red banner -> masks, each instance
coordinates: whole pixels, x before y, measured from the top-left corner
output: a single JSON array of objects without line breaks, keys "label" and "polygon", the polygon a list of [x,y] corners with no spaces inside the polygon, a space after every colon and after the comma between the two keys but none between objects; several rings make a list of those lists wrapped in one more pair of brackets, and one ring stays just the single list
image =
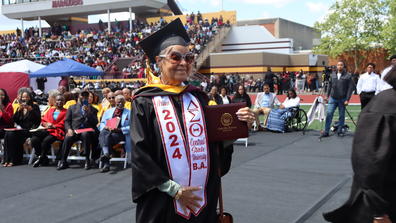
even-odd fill
[{"label": "red banner", "polygon": [[83,4],[83,0],[53,0],[52,3],[52,8],[71,7],[70,6],[84,5]]}]

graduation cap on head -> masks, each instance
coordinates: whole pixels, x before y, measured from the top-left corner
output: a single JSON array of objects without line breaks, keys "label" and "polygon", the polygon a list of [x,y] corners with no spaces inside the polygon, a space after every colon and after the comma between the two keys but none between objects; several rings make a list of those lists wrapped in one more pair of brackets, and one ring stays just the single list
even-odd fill
[{"label": "graduation cap on head", "polygon": [[181,21],[179,17],[161,29],[144,39],[139,44],[147,55],[151,62],[155,62],[155,57],[159,55],[160,52],[168,47],[173,45],[177,45],[188,46],[190,39],[186,31],[186,30]]}]

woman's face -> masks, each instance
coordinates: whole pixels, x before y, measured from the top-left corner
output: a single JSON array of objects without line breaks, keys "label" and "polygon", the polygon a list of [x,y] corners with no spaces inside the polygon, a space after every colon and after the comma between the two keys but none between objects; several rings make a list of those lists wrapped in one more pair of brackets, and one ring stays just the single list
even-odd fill
[{"label": "woman's face", "polygon": [[161,79],[167,84],[179,84],[186,81],[192,70],[192,65],[194,61],[193,59],[193,54],[190,53],[188,47],[177,45],[171,46],[166,50],[165,49],[166,54],[161,56],[157,62],[157,64],[159,60],[159,66],[161,70]]},{"label": "woman's face", "polygon": [[0,90],[0,100],[2,103],[5,99],[5,92],[2,90]]},{"label": "woman's face", "polygon": [[293,91],[289,91],[288,94],[289,94],[289,98],[295,98],[296,96]]},{"label": "woman's face", "polygon": [[59,97],[58,95],[55,99],[55,105],[57,109],[59,109],[63,108],[65,101],[64,97],[59,95]]},{"label": "woman's face", "polygon": [[55,97],[51,96],[53,97],[48,97],[48,105],[50,106],[54,106],[56,102],[56,97]]},{"label": "woman's face", "polygon": [[213,86],[210,91],[211,94],[213,95],[217,94],[218,89],[217,88],[216,86]]},{"label": "woman's face", "polygon": [[28,93],[27,92],[23,92],[25,93],[22,93],[21,97],[21,101],[27,104],[28,103],[29,103],[31,99]]},{"label": "woman's face", "polygon": [[239,94],[242,95],[245,93],[244,90],[245,89],[241,86],[239,86],[238,91]]},{"label": "woman's face", "polygon": [[221,95],[223,96],[227,95],[225,94],[227,93],[225,88],[222,88],[221,91]]},{"label": "woman's face", "polygon": [[94,95],[91,93],[90,92],[88,99],[88,103],[91,104],[92,104],[94,99]]}]

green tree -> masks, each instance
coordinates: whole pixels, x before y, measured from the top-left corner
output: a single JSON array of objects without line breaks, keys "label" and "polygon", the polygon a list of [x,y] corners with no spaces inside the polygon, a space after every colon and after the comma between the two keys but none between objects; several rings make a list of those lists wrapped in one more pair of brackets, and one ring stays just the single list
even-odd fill
[{"label": "green tree", "polygon": [[388,0],[387,3],[389,6],[389,13],[385,20],[386,21],[384,27],[382,34],[383,40],[383,44],[384,48],[388,50],[389,54],[396,54],[396,1],[394,0]]},{"label": "green tree", "polygon": [[326,54],[332,57],[337,57],[346,52],[347,52],[353,55],[355,68],[357,68],[361,61],[364,59],[361,53],[362,50],[367,50],[383,42],[382,40],[383,36],[382,34],[384,23],[384,18],[388,12],[388,0],[337,0],[331,7],[327,16],[321,21],[315,23],[314,27],[321,32],[322,36],[321,43],[314,48],[314,52]]}]

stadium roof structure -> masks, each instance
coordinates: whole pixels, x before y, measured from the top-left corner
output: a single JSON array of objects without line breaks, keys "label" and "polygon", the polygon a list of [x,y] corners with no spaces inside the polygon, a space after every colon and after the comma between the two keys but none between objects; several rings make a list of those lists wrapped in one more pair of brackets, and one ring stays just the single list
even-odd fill
[{"label": "stadium roof structure", "polygon": [[62,16],[69,17],[87,17],[88,15],[101,14],[106,13],[109,9],[112,13],[117,12],[124,12],[131,8],[135,14],[145,16],[143,17],[157,16],[161,13],[164,15],[181,15],[182,13],[175,0],[106,0],[108,1],[100,0],[24,0],[20,1],[10,0],[3,0],[2,13],[9,18],[13,19],[36,20],[39,16],[43,19],[48,20],[55,20]]}]

